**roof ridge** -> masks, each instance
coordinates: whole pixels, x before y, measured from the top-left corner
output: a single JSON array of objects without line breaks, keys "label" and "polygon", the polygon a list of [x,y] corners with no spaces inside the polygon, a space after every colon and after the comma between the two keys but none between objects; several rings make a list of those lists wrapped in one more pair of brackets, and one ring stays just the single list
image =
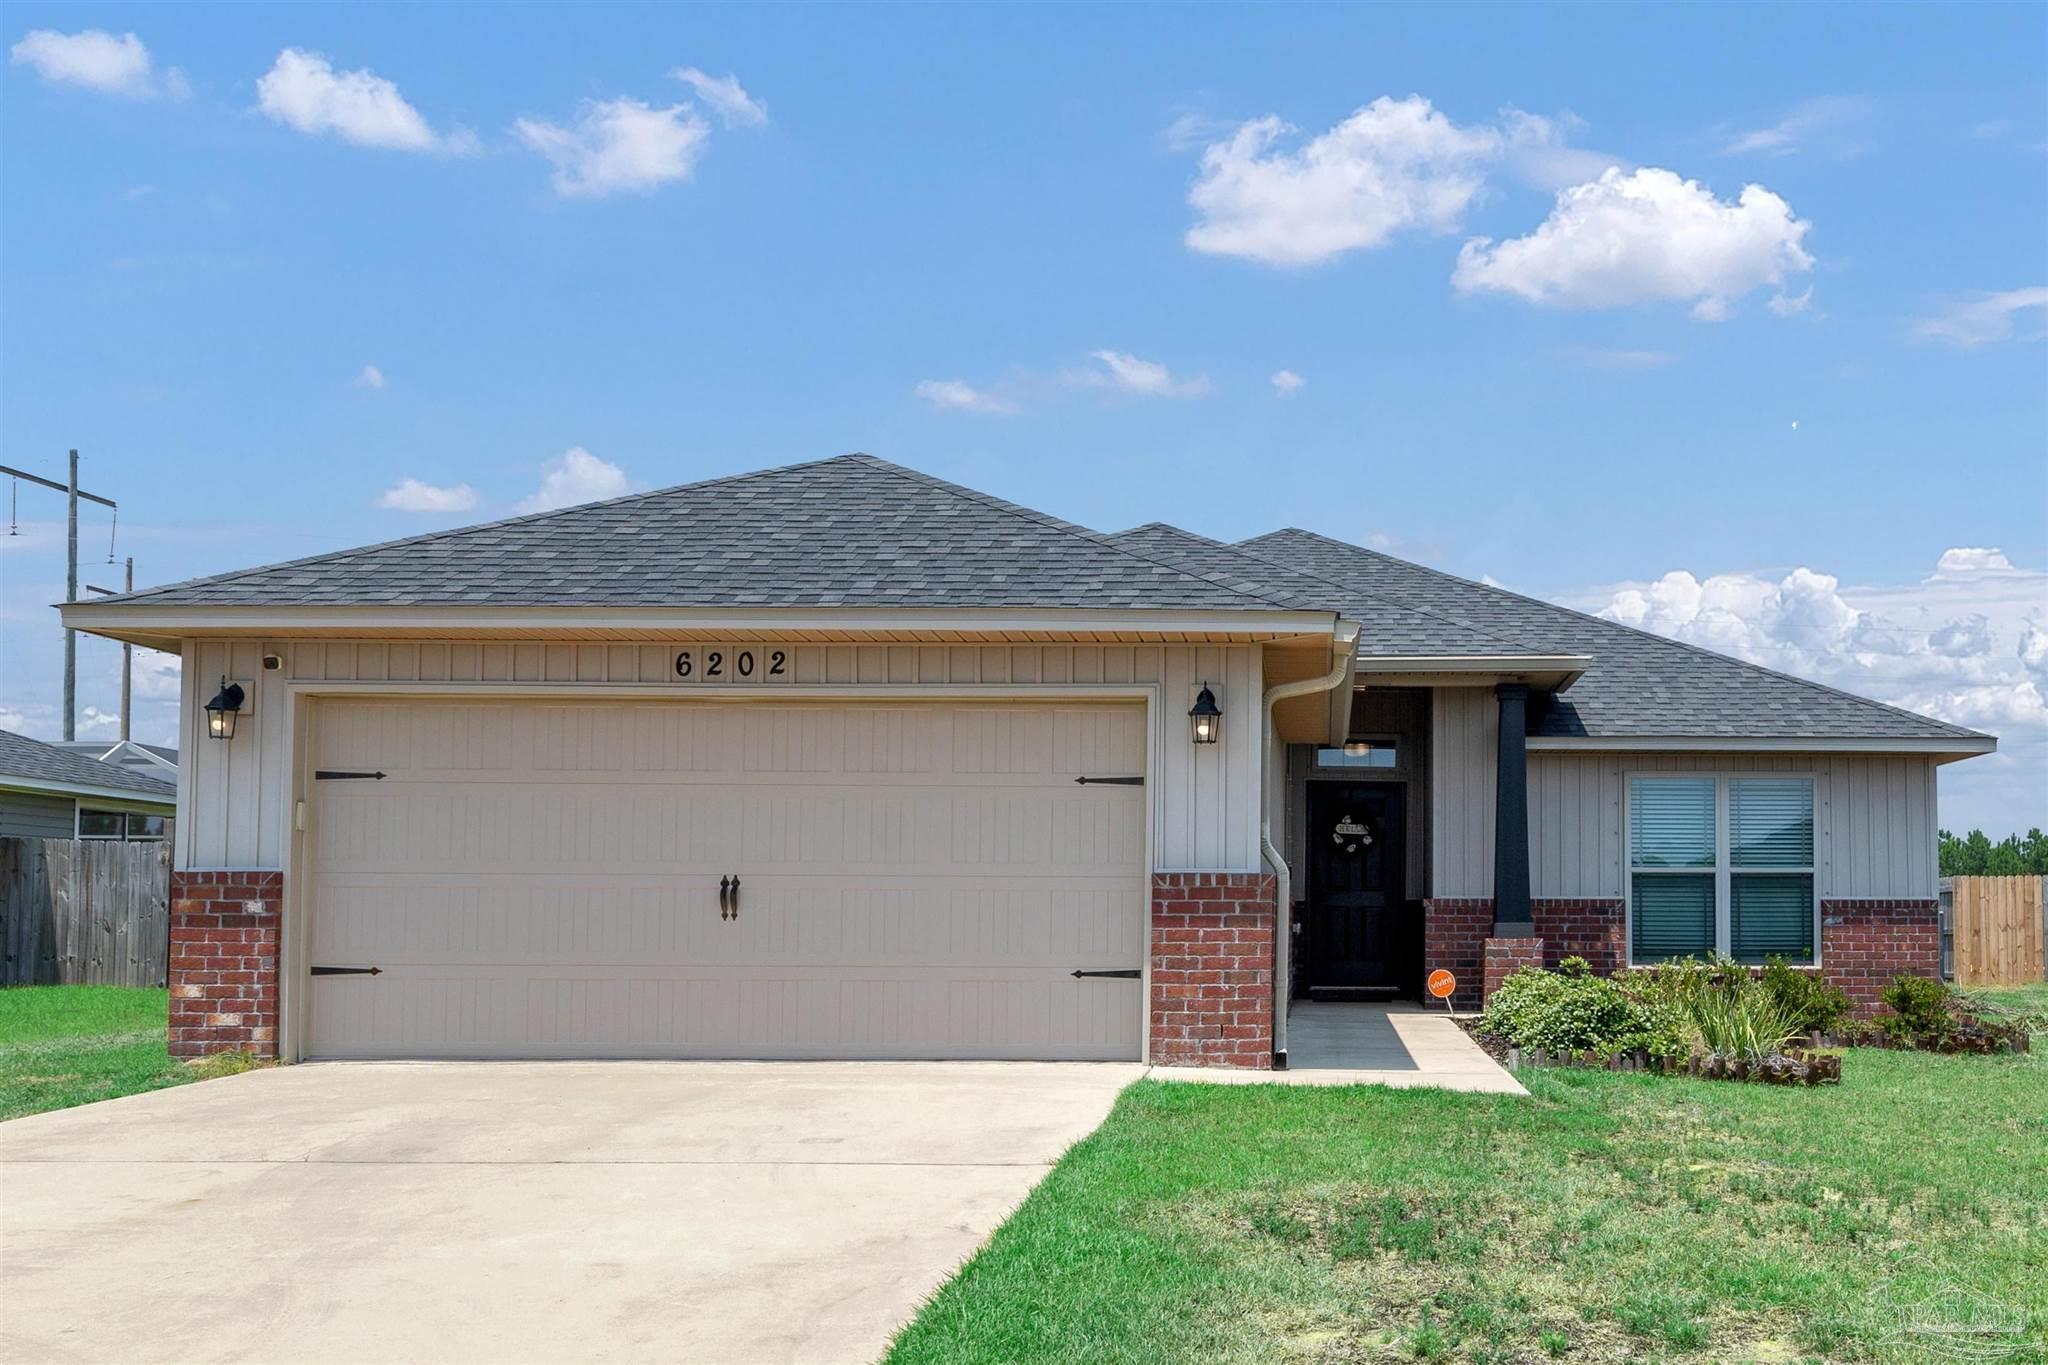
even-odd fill
[{"label": "roof ridge", "polygon": [[608,507],[779,474],[803,468],[874,459],[856,451],[841,455],[715,477],[602,499],[438,530],[210,575],[200,575],[135,591],[95,598],[94,605],[139,601],[158,594],[198,585],[226,584],[249,576],[329,560],[492,530],[600,507]]},{"label": "roof ridge", "polygon": [[1137,552],[1116,542],[1105,534],[1028,507],[866,454],[843,457],[862,461],[873,467],[952,494],[961,498],[1065,532],[1126,557],[1167,569],[1179,576],[1232,592],[1282,610],[1323,610],[1277,601],[1265,593],[1251,591],[1222,580],[1222,576],[1198,574],[1183,566]]},{"label": "roof ridge", "polygon": [[1493,585],[1476,581],[1298,527],[1288,527],[1255,539],[1263,540],[1282,534],[1295,534],[1411,568],[1468,587],[1572,616],[1604,628],[1625,632],[1708,659],[1795,684],[1814,691],[1851,700],[1927,724],[1939,726],[1956,735],[1977,738],[1991,737],[1983,733],[1867,696],[1788,673],[1661,634]]}]

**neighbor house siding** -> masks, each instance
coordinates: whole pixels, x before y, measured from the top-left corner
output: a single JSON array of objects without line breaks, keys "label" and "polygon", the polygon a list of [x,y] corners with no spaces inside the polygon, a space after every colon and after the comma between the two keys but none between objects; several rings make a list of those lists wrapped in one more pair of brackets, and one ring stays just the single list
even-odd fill
[{"label": "neighbor house siding", "polygon": [[[1618,899],[1624,896],[1624,795],[1628,774],[1643,772],[1794,772],[1814,775],[1817,890],[1823,899],[1927,899],[1937,895],[1935,762],[1929,757],[1891,755],[1562,752],[1537,750],[1528,757],[1532,896],[1561,899]],[[1437,697],[1433,897],[1490,899],[1492,892],[1492,806],[1496,727],[1491,694],[1481,690],[1444,690]]]},{"label": "neighbor house siding", "polygon": [[0,836],[9,837],[69,839],[75,837],[75,802],[73,798],[14,791],[0,791]]},{"label": "neighbor house siding", "polygon": [[[1258,872],[1260,661],[1256,646],[1062,645],[797,645],[791,645],[791,682],[757,684],[763,700],[792,700],[813,689],[867,686],[1015,687],[1143,683],[1160,685],[1154,731],[1159,771],[1151,776],[1154,870]],[[423,693],[467,683],[532,683],[539,692],[571,694],[581,685],[672,685],[679,700],[689,693],[672,675],[675,646],[659,643],[546,643],[535,641],[300,641],[192,641],[186,646],[187,707],[197,707],[226,676],[249,686],[252,704],[231,744],[197,738],[187,746],[190,818],[180,823],[179,868],[283,868],[294,796],[286,766],[287,681],[420,683]],[[1204,681],[1214,689],[1226,712],[1221,743],[1197,748],[1188,742],[1185,713]],[[265,653],[282,656],[281,670],[262,670]]]}]

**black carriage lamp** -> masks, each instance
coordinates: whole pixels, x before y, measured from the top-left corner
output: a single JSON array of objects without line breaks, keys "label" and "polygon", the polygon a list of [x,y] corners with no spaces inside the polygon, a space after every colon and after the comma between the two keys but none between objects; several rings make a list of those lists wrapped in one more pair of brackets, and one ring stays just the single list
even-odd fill
[{"label": "black carriage lamp", "polygon": [[230,683],[223,675],[219,692],[205,707],[209,735],[215,739],[231,740],[235,733],[237,716],[245,698],[244,689],[238,684]]},{"label": "black carriage lamp", "polygon": [[1220,736],[1222,713],[1213,693],[1205,680],[1189,713],[1191,728],[1191,739],[1194,744],[1215,744]]}]

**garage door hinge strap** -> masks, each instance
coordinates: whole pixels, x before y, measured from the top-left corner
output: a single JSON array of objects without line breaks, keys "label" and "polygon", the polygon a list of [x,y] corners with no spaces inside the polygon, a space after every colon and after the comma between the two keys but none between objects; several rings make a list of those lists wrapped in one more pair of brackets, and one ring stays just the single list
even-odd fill
[{"label": "garage door hinge strap", "polygon": [[349,975],[360,974],[375,975],[381,974],[381,967],[358,967],[314,965],[309,969],[312,976]]},{"label": "garage door hinge strap", "polygon": [[1134,968],[1130,969],[1114,969],[1092,970],[1076,969],[1070,974],[1075,978],[1105,978],[1138,979],[1141,975],[1141,969]]},{"label": "garage door hinge strap", "polygon": [[316,780],[382,780],[388,775],[381,771],[374,772],[335,770],[316,770],[314,776]]},{"label": "garage door hinge strap", "polygon": [[1141,776],[1080,776],[1075,779],[1076,784],[1086,785],[1090,784],[1130,786],[1143,786],[1145,779]]}]

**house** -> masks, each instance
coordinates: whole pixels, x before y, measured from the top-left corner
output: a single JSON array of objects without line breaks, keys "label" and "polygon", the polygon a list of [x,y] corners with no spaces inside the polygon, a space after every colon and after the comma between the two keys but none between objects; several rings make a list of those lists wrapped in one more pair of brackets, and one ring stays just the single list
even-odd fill
[{"label": "house", "polygon": [[147,771],[126,753],[125,742],[91,745],[88,749],[119,756],[106,761],[92,751],[81,752],[77,746],[48,743],[0,730],[0,837],[156,840],[167,837],[175,810],[177,790],[175,760],[166,765],[154,760]]},{"label": "house", "polygon": [[174,748],[128,740],[83,739],[63,741],[48,741],[52,746],[69,752],[80,753],[102,762],[162,777],[175,783],[178,753]]},{"label": "house", "polygon": [[1227,545],[1163,525],[1100,533],[864,455],[847,455],[65,606],[65,624],[183,656],[186,773],[174,856],[174,1050],[250,1047],[289,1058],[525,1056],[1115,1058],[1260,1068],[1285,1063],[1290,1000],[1415,997],[1427,971],[1449,969],[1466,1004],[1514,965],[1577,953],[1604,969],[1686,953],[1779,954],[1821,972],[1866,1005],[1893,972],[1937,970],[1936,767],[1995,748],[1993,738],[1296,529]]}]

